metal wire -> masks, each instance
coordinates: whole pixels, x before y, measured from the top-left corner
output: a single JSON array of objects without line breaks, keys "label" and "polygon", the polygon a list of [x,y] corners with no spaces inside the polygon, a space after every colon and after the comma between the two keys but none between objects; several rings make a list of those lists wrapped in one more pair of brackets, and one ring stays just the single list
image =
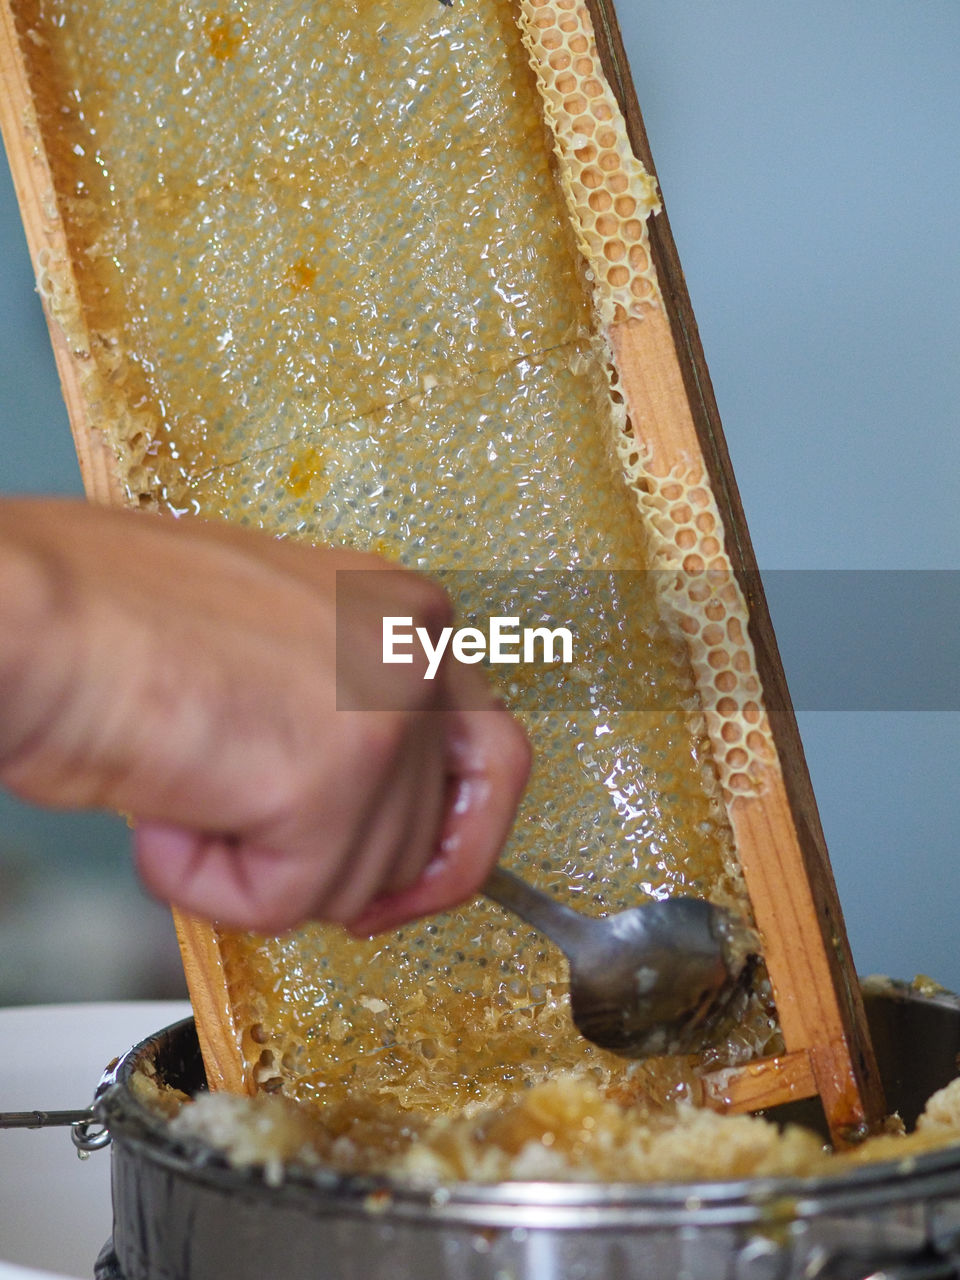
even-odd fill
[{"label": "metal wire", "polygon": [[76,1125],[91,1121],[94,1115],[90,1107],[80,1110],[71,1110],[55,1111],[41,1110],[17,1112],[0,1112],[0,1128],[18,1128],[37,1129],[55,1126]]},{"label": "metal wire", "polygon": [[85,1158],[91,1152],[108,1146],[111,1140],[108,1129],[96,1120],[92,1107],[81,1110],[40,1110],[16,1112],[0,1112],[0,1129],[13,1128],[37,1129],[68,1125],[71,1129],[71,1139],[81,1158]]}]

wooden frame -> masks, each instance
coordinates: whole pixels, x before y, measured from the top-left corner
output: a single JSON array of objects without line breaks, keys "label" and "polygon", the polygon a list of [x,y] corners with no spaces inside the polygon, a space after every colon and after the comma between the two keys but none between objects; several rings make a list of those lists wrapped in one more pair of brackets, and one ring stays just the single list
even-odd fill
[{"label": "wooden frame", "polygon": [[[666,215],[652,217],[649,238],[665,306],[643,320],[614,325],[609,331],[631,420],[661,474],[694,463],[706,471],[724,523],[728,555],[749,605],[751,636],[778,760],[764,768],[761,786],[754,795],[734,795],[727,805],[750,898],[761,933],[787,1053],[708,1080],[708,1099],[719,1109],[743,1112],[819,1093],[834,1141],[841,1145],[877,1126],[884,1113],[883,1098],[842,917],[798,733],[683,276]],[[8,0],[0,0],[0,120],[37,276],[55,262],[61,289],[74,289],[67,248]],[[177,926],[211,1083],[242,1091],[244,1080],[216,938],[209,926],[178,916]],[[93,421],[83,373],[88,354],[80,327],[67,338],[45,300],[52,339],[87,493],[95,501],[122,506],[126,498],[114,455]],[[589,0],[602,67],[623,111],[634,150],[651,173],[655,172],[611,0]]]},{"label": "wooden frame", "polygon": [[[665,304],[663,325],[636,326],[613,339],[620,346],[631,418],[644,424],[644,437],[666,460],[700,454],[724,520],[728,553],[750,609],[750,632],[781,769],[769,771],[757,798],[735,797],[728,808],[751,901],[764,940],[765,956],[788,1053],[714,1080],[712,1103],[721,1109],[744,1112],[819,1093],[834,1140],[840,1143],[877,1125],[884,1111],[883,1095],[832,872],[798,730],[682,269],[665,212],[650,221],[651,248]],[[589,0],[603,67],[624,113],[634,150],[652,174],[655,168],[611,0]],[[644,370],[657,369],[656,380]]]}]

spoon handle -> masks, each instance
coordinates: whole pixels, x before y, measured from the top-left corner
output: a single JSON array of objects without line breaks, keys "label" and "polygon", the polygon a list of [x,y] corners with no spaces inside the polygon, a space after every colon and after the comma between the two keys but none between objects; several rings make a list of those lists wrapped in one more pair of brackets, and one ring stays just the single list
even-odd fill
[{"label": "spoon handle", "polygon": [[589,929],[590,919],[559,902],[551,896],[536,889],[503,867],[497,865],[489,875],[483,887],[484,894],[543,933],[566,952],[581,943]]}]

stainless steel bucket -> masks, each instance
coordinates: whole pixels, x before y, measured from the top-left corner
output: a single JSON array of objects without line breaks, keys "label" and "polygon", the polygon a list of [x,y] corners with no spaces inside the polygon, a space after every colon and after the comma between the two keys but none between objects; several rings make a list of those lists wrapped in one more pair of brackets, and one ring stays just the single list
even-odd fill
[{"label": "stainless steel bucket", "polygon": [[[866,1167],[836,1177],[644,1185],[511,1183],[490,1186],[455,1184],[434,1191],[412,1190],[390,1182],[292,1170],[281,1186],[269,1186],[257,1170],[233,1170],[206,1151],[171,1141],[162,1122],[133,1098],[126,1081],[141,1062],[151,1061],[165,1080],[192,1093],[205,1082],[193,1025],[190,1019],[155,1035],[128,1053],[111,1072],[96,1107],[112,1136],[114,1236],[98,1267],[104,1280],[482,1280],[960,1280],[960,1145],[906,1161]],[[868,1012],[891,1105],[911,1124],[930,1094],[956,1076],[960,1039],[960,1002],[952,996],[921,997],[905,987],[868,997]],[[789,1118],[815,1119],[808,1105],[789,1109]]]}]

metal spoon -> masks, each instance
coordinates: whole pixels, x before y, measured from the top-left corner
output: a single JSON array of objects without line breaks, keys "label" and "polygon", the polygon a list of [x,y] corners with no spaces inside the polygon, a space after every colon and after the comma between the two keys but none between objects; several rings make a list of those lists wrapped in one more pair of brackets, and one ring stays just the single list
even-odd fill
[{"label": "metal spoon", "polygon": [[700,899],[681,897],[653,902],[603,918],[585,916],[533,887],[502,867],[496,867],[482,889],[486,895],[546,935],[562,949],[568,959],[572,1018],[581,1035],[599,1046],[630,1058],[695,1052],[710,1044],[749,986],[758,940],[753,931],[726,911]]}]

